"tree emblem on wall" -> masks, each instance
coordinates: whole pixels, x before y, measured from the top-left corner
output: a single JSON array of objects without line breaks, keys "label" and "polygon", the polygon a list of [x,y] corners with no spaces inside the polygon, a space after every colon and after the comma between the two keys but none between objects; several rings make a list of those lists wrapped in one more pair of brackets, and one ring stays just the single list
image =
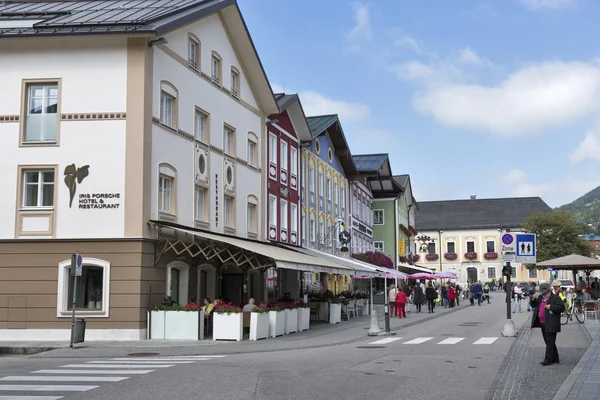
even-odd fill
[{"label": "tree emblem on wall", "polygon": [[71,208],[73,200],[75,196],[76,192],[77,184],[82,182],[89,174],[89,165],[86,165],[79,168],[76,168],[75,164],[71,164],[65,168],[64,172],[65,178],[64,180],[66,185],[69,189],[70,199],[69,207]]}]

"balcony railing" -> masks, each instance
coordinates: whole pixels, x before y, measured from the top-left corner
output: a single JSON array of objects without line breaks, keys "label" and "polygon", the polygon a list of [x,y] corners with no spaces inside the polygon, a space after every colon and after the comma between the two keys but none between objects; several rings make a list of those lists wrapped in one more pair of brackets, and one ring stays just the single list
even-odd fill
[{"label": "balcony railing", "polygon": [[56,142],[57,126],[57,114],[31,114],[26,117],[25,126],[25,142]]}]

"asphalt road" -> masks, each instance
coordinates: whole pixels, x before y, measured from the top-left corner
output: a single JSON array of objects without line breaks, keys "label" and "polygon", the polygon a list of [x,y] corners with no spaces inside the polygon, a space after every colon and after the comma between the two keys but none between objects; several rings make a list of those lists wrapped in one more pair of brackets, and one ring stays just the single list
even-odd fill
[{"label": "asphalt road", "polygon": [[[505,303],[498,298],[491,303],[473,307],[462,305],[460,310],[398,331],[396,337],[368,338],[363,326],[355,328],[365,331],[364,338],[352,342],[335,346],[271,352],[198,356],[160,354],[155,356],[135,357],[52,358],[50,352],[43,357],[0,357],[0,400],[114,399],[119,400],[176,399],[249,400],[390,399],[406,398],[423,399],[458,398],[465,400],[529,398],[527,380],[543,373],[553,377],[559,387],[578,360],[577,354],[590,343],[576,324],[568,325],[558,341],[562,364],[544,369],[539,364],[541,334],[536,330],[520,329],[528,321],[529,313],[513,314],[517,326],[521,332],[520,338],[503,338],[500,333],[505,321]],[[534,398],[551,398],[549,390],[557,390],[550,384],[535,387]],[[521,372],[512,370],[515,362],[521,363]],[[1,396],[41,396],[37,397],[5,397]]]}]

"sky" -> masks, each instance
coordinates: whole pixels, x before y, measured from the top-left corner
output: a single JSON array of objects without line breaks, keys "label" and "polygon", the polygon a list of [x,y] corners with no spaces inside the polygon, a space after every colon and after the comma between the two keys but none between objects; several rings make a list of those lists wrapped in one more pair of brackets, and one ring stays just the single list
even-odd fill
[{"label": "sky", "polygon": [[352,154],[389,153],[393,174],[410,174],[415,198],[419,201],[499,197],[540,196],[553,208],[574,200],[600,184],[600,49],[598,45],[600,2],[593,0],[382,0],[360,1],[332,0],[238,0],[241,9],[274,92],[298,93],[307,116],[335,113],[339,115]]}]

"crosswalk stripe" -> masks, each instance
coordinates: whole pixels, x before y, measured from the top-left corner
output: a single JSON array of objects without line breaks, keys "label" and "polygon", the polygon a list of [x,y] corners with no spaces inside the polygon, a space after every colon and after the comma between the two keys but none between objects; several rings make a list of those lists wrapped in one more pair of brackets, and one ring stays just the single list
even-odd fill
[{"label": "crosswalk stripe", "polygon": [[437,344],[456,344],[465,339],[465,338],[452,337],[441,341]]},{"label": "crosswalk stripe", "polygon": [[174,364],[129,364],[125,365],[117,364],[104,364],[100,365],[94,364],[71,364],[67,365],[61,366],[61,368],[165,368],[172,367]]},{"label": "crosswalk stripe", "polygon": [[495,342],[498,338],[499,337],[482,337],[482,338],[474,342],[473,344],[491,344]]},{"label": "crosswalk stripe", "polygon": [[136,364],[141,365],[154,364],[158,365],[171,364],[189,364],[195,361],[176,361],[168,360],[170,361],[152,360],[146,360],[142,361],[132,360],[112,360],[110,361],[89,361],[85,364]]},{"label": "crosswalk stripe", "polygon": [[44,392],[59,391],[61,392],[66,391],[74,391],[81,392],[88,391],[99,387],[97,386],[69,385],[0,385],[0,391],[46,391]]},{"label": "crosswalk stripe", "polygon": [[192,363],[198,361],[202,361],[209,360],[208,358],[204,358],[200,359],[201,358],[187,359],[181,358],[177,359],[169,358],[145,358],[142,360],[133,360],[130,358],[114,358],[110,360],[117,361],[129,361],[133,363],[150,363],[155,362],[164,361],[176,364],[177,363]]},{"label": "crosswalk stripe", "polygon": [[63,396],[11,396],[4,396],[0,395],[0,400],[57,400],[62,399],[65,397]]},{"label": "crosswalk stripe", "polygon": [[402,337],[396,337],[392,338],[387,338],[379,340],[369,343],[370,344],[386,344],[391,343],[398,340],[402,339]]},{"label": "crosswalk stripe", "polygon": [[433,339],[433,337],[420,337],[406,342],[402,344],[420,344],[428,341]]},{"label": "crosswalk stripe", "polygon": [[[65,369],[46,369],[44,370],[33,371],[32,373],[49,374],[109,374],[120,375],[136,374],[138,375],[145,374],[155,371],[153,370],[126,370],[122,369],[108,370],[96,370],[74,369],[69,370]],[[123,368],[123,365],[118,367]]]},{"label": "crosswalk stripe", "polygon": [[59,382],[57,381],[68,382],[90,382],[94,381],[99,382],[117,382],[128,379],[130,377],[109,376],[105,376],[101,377],[97,376],[45,376],[26,375],[28,376],[8,376],[0,378],[0,381],[35,381],[39,382],[44,381]]}]

